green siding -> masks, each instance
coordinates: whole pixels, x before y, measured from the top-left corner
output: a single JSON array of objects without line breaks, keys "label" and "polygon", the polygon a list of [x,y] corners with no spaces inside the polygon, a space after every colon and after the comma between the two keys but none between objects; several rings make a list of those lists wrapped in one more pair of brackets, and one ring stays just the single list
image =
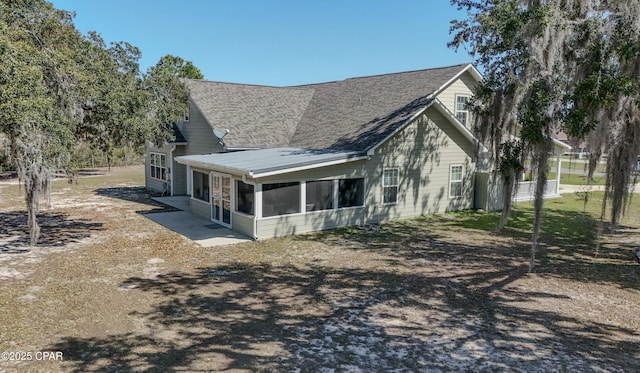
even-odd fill
[{"label": "green siding", "polygon": [[456,80],[449,86],[439,94],[438,93],[437,97],[450,112],[455,113],[455,96],[461,94],[471,96],[473,95],[473,90],[477,83],[475,79],[469,72],[465,72]]},{"label": "green siding", "polygon": [[182,122],[178,124],[178,126],[183,134],[188,143],[184,148],[184,155],[201,154],[220,152],[222,148],[219,144],[218,139],[213,134],[213,130],[211,125],[224,128],[224,123],[213,123],[210,125],[196,106],[190,101],[190,113],[189,122]]},{"label": "green siding", "polygon": [[[403,218],[470,208],[473,208],[473,188],[475,167],[473,161],[473,145],[443,116],[435,108],[429,108],[425,113],[380,147],[367,163],[367,173],[369,181],[369,192],[367,203],[371,212],[369,219],[375,221],[382,221],[398,218]],[[386,168],[399,167],[399,178],[398,201],[394,204],[382,204],[382,172]],[[449,198],[449,173],[451,165],[463,165],[463,198]]]},{"label": "green siding", "polygon": [[173,159],[172,175],[173,181],[174,195],[184,195],[188,194],[187,187],[187,170],[186,166],[175,161],[175,157],[185,154],[185,146],[181,145],[177,145],[173,153],[174,161]]},{"label": "green siding", "polygon": [[362,207],[312,212],[305,214],[295,214],[276,217],[265,218],[257,221],[257,239],[263,239],[272,238],[323,230],[347,226],[359,225],[365,223],[365,208]]},{"label": "green siding", "polygon": [[[223,151],[218,139],[213,134],[212,129],[196,106],[190,102],[190,119],[187,123],[183,121],[178,123],[178,127],[187,141],[187,145],[177,145],[173,153],[173,157],[184,155],[213,153]],[[166,154],[169,162],[169,152],[173,145],[168,144],[160,148],[150,145],[147,146],[145,161],[146,162],[145,173],[146,187],[151,190],[158,192],[162,192],[164,188],[161,181],[151,179],[149,168],[149,153],[153,151],[161,152]],[[178,163],[174,161],[172,165],[172,172],[174,195],[183,195],[187,194],[187,181],[186,166]],[[223,123],[218,126],[224,127]]]},{"label": "green siding", "polygon": [[254,237],[254,221],[253,217],[243,214],[232,212],[232,229],[241,233],[249,237]]}]

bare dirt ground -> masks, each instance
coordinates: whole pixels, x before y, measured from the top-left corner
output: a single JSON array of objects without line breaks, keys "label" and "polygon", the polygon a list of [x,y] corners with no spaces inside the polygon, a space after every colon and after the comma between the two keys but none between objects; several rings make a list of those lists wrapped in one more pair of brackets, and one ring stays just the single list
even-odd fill
[{"label": "bare dirt ground", "polygon": [[[522,215],[514,215],[514,228],[499,236],[490,231],[496,217],[490,214],[468,213],[394,222],[383,226],[379,233],[352,229],[206,249],[152,222],[143,215],[166,209],[149,199],[142,186],[142,167],[103,170],[105,175],[79,179],[76,185],[57,180],[52,197],[52,209],[42,213],[42,239],[38,248],[26,247],[26,220],[19,186],[0,180],[0,352],[32,352],[31,361],[0,361],[0,371],[63,372],[112,371],[342,372],[555,371],[640,372],[640,265],[630,260],[638,242],[640,222],[636,215],[615,232],[605,236],[596,258],[592,239],[581,233],[596,226],[587,214],[564,214],[561,200],[549,203],[559,209],[549,212],[537,273],[527,275],[528,248],[526,231],[518,229]],[[43,351],[62,352],[63,360],[42,360]]]}]

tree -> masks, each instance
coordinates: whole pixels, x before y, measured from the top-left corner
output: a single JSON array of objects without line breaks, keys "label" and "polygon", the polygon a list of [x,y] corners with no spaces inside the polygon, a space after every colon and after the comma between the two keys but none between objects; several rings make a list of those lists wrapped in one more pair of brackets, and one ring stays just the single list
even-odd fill
[{"label": "tree", "polygon": [[161,145],[173,135],[173,123],[188,111],[187,103],[188,97],[188,91],[181,78],[201,79],[204,77],[198,68],[188,61],[184,61],[182,58],[170,55],[166,55],[161,58],[157,64],[149,68],[144,77],[144,87],[150,94],[150,111],[153,115],[153,119],[156,124],[151,134],[152,141],[157,145]]},{"label": "tree", "polygon": [[[58,10],[44,0],[0,0],[0,131],[6,135],[8,155],[25,187],[25,200],[27,208],[30,244],[35,245],[39,236],[38,215],[40,197],[48,191],[52,174],[59,170],[68,170],[74,149],[79,140],[88,141],[109,154],[113,149],[126,143],[142,144],[150,138],[168,138],[170,130],[164,123],[172,123],[186,112],[186,90],[175,75],[171,78],[161,69],[150,69],[150,73],[142,76],[137,62],[141,55],[139,49],[125,42],[113,43],[108,48],[96,32],[84,37],[74,28],[72,13]],[[199,71],[189,63],[180,64],[180,59],[174,56],[172,68],[185,66],[183,70],[192,75]]]},{"label": "tree", "polygon": [[74,102],[78,94],[75,83],[81,73],[74,62],[78,58],[79,46],[84,42],[73,26],[70,14],[55,9],[45,1],[13,1],[1,0],[0,5],[0,58],[3,62],[0,67],[0,129],[8,138],[7,150],[10,159],[15,165],[19,178],[24,184],[31,244],[35,245],[39,232],[37,217],[40,196],[48,189],[51,174],[59,168],[64,167],[73,138],[70,124],[79,115]]},{"label": "tree", "polygon": [[[499,227],[503,227],[509,215],[513,190],[525,159],[532,159],[533,172],[537,175],[534,203],[534,220],[531,253],[530,272],[534,267],[543,209],[543,196],[547,178],[547,164],[552,145],[552,135],[562,129],[577,138],[591,137],[598,155],[606,149],[610,156],[607,171],[607,196],[603,205],[603,215],[607,199],[612,202],[612,222],[615,227],[627,196],[632,154],[640,154],[638,115],[638,68],[640,24],[638,0],[627,1],[573,0],[560,1],[524,0],[489,1],[451,0],[458,8],[467,10],[469,19],[452,22],[451,31],[456,33],[450,47],[466,47],[486,76],[477,91],[471,108],[476,114],[475,128],[482,140],[490,143],[496,168],[500,171],[506,188],[503,213]],[[594,159],[589,167],[591,176],[596,163]]]},{"label": "tree", "polygon": [[200,70],[196,67],[195,67],[191,61],[186,61],[180,57],[171,55],[166,55],[161,57],[159,61],[155,67],[157,68],[166,70],[169,74],[179,78],[199,79],[203,79],[204,76]]}]

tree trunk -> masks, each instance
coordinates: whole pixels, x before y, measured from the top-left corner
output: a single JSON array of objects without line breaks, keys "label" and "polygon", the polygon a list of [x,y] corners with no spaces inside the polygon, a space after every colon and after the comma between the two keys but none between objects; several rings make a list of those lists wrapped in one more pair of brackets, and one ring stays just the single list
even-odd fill
[{"label": "tree trunk", "polygon": [[534,271],[539,239],[542,220],[544,196],[548,177],[548,166],[549,154],[552,148],[552,140],[548,136],[535,158],[535,163],[534,165],[537,176],[536,185],[534,195],[534,214],[532,240],[530,261],[529,266],[529,274]]},{"label": "tree trunk", "polygon": [[499,223],[497,229],[497,233],[500,233],[506,225],[510,216],[512,209],[512,201],[513,195],[517,189],[517,175],[511,173],[503,176],[503,207]]}]

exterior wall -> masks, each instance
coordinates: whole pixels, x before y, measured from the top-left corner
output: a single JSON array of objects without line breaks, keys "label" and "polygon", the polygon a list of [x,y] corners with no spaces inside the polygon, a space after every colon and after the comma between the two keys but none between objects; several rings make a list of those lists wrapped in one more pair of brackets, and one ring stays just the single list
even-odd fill
[{"label": "exterior wall", "polygon": [[[151,178],[150,161],[150,155],[153,151],[153,153],[161,153],[166,155],[167,162],[167,166],[169,169],[169,154],[172,146],[168,145],[165,145],[161,147],[157,147],[151,143],[148,143],[145,154],[145,187],[149,190],[160,193],[170,194],[170,180],[163,181],[155,178]],[[169,174],[167,174],[168,179],[169,178]]]},{"label": "exterior wall", "polygon": [[[257,222],[256,236],[260,239],[284,236],[362,224],[366,221],[366,207],[350,207],[346,208],[311,212],[261,218]],[[254,181],[258,183],[268,183],[323,180],[334,180],[354,178],[365,178],[364,193],[365,206],[369,187],[366,172],[366,160],[361,160],[337,165],[263,178]]]},{"label": "exterior wall", "polygon": [[[214,134],[211,125],[216,126],[216,123],[209,124],[204,117],[198,108],[190,100],[189,105],[190,114],[189,114],[189,122],[182,122],[178,123],[178,127],[181,131],[188,143],[184,148],[182,155],[205,154],[218,152],[222,151],[222,148]],[[224,124],[217,124],[223,128]]]},{"label": "exterior wall", "polygon": [[450,112],[455,113],[455,99],[456,95],[462,94],[470,96],[474,95],[473,94],[473,89],[477,83],[476,79],[468,72],[466,72],[460,76],[460,78],[455,81],[448,87],[437,96],[437,97]]},{"label": "exterior wall", "polygon": [[264,239],[304,233],[348,226],[359,225],[365,223],[365,207],[354,207],[334,210],[316,211],[305,214],[298,214],[286,215],[275,217],[264,218],[257,221],[257,235],[258,239]]},{"label": "exterior wall", "polygon": [[[302,213],[258,219],[256,236],[261,239],[362,224],[450,211],[473,208],[475,167],[473,160],[473,144],[456,129],[436,109],[432,108],[376,150],[369,160],[360,161],[255,180],[260,183],[264,183],[365,177],[365,207],[359,207]],[[383,204],[383,193],[382,176],[384,168],[397,168],[399,172],[398,201],[393,204]],[[461,198],[449,198],[450,179],[450,169],[451,165],[463,165],[463,193]]]},{"label": "exterior wall", "polygon": [[[187,189],[187,170],[186,166],[177,162],[174,159],[171,171],[171,176],[173,180],[173,195],[186,195],[191,193]],[[181,155],[185,155],[186,146],[182,145],[178,145],[172,154],[174,158]]]},{"label": "exterior wall", "polygon": [[[467,139],[443,116],[434,108],[429,108],[424,114],[387,142],[377,149],[375,154],[367,163],[367,173],[370,187],[367,203],[370,209],[369,219],[373,221],[385,221],[390,219],[403,218],[473,208],[473,196],[475,167],[473,144]],[[383,204],[383,189],[382,180],[383,168],[399,168],[398,202],[394,204]],[[450,167],[454,165],[463,165],[463,190],[462,197],[450,199]]]},{"label": "exterior wall", "polygon": [[231,223],[232,221],[232,229],[249,237],[254,237],[254,217],[250,216],[240,213],[232,212]]},{"label": "exterior wall", "polygon": [[[219,152],[222,151],[222,147],[219,143],[218,139],[213,135],[213,130],[197,107],[190,100],[189,105],[190,114],[188,122],[180,121],[177,125],[187,141],[187,145],[177,145],[173,153],[173,157],[181,155],[203,154]],[[169,164],[169,152],[173,146],[168,144],[160,148],[148,144],[145,157],[145,180],[146,188],[150,190],[162,193],[165,189],[163,182],[150,178],[149,152],[155,152],[165,153],[167,156],[167,161]],[[182,195],[189,194],[187,187],[187,172],[186,166],[173,161],[170,166],[173,180],[173,195]],[[170,189],[171,183],[168,181],[167,193],[170,193]]]}]

